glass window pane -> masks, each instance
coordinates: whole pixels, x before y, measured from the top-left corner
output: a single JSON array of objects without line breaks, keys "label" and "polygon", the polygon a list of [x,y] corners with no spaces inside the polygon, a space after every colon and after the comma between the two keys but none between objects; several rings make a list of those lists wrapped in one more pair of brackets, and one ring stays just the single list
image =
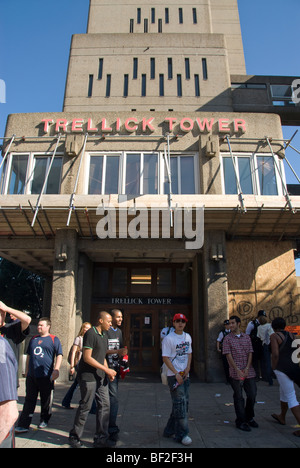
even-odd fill
[{"label": "glass window pane", "polygon": [[12,159],[11,171],[9,183],[8,194],[25,194],[26,177],[27,171],[28,155],[14,155]]},{"label": "glass window pane", "polygon": [[126,182],[125,193],[129,195],[135,195],[140,194],[140,162],[141,156],[138,152],[138,154],[127,154],[126,171]]},{"label": "glass window pane", "polygon": [[225,185],[225,193],[228,194],[237,194],[237,184],[236,179],[235,172],[232,160],[230,157],[224,157],[223,160],[224,179]]},{"label": "glass window pane", "polygon": [[92,156],[90,162],[89,188],[88,193],[91,194],[102,194],[102,186],[103,164],[103,156]]},{"label": "glass window pane", "polygon": [[189,294],[191,290],[191,270],[185,270],[181,269],[176,269],[176,291],[180,292],[181,295]]},{"label": "glass window pane", "polygon": [[[178,157],[171,157],[171,173],[172,189],[172,193],[175,194],[179,194],[178,175]],[[167,169],[164,161],[165,175],[165,182],[164,193],[166,194],[170,194],[170,185],[168,179]]]},{"label": "glass window pane", "polygon": [[182,157],[180,158],[181,168],[181,194],[195,194],[195,183],[194,162],[194,157]]},{"label": "glass window pane", "polygon": [[125,268],[116,268],[113,270],[112,291],[113,293],[124,294],[128,293],[127,292],[127,269]]},{"label": "glass window pane", "polygon": [[109,291],[109,272],[108,268],[104,268],[98,267],[100,268],[95,268],[94,274],[93,285],[93,292],[96,297],[100,297],[103,296],[108,295]]},{"label": "glass window pane", "polygon": [[144,154],[144,164],[143,179],[144,183],[143,192],[145,194],[158,194],[158,154]]},{"label": "glass window pane", "polygon": [[168,269],[159,268],[157,272],[157,292],[160,293],[171,293],[172,291],[172,271],[169,267]]},{"label": "glass window pane", "polygon": [[269,156],[257,156],[258,176],[259,174],[260,191],[261,195],[278,195],[278,191],[276,178],[274,162],[273,157]]},{"label": "glass window pane", "polygon": [[251,170],[250,158],[241,157],[239,158],[238,159],[239,170],[240,182],[243,194],[253,194],[253,186]]},{"label": "glass window pane", "polygon": [[119,160],[120,160],[119,156],[109,156],[107,157],[106,168],[106,173],[105,190],[105,194],[118,194],[119,180]]},{"label": "glass window pane", "polygon": [[[31,194],[40,194],[42,190],[45,180],[48,168],[51,162],[49,157],[36,157],[33,177],[31,189]],[[62,162],[62,158],[55,158],[52,165],[50,173],[48,177],[46,188],[44,193],[49,194],[57,194],[60,192],[61,176]]]}]

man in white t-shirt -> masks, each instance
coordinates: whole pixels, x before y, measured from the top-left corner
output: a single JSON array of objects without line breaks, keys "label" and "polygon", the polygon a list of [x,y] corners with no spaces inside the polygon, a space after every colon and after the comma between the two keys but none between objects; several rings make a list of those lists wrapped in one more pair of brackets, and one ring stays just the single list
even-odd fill
[{"label": "man in white t-shirt", "polygon": [[171,437],[175,434],[175,441],[187,445],[191,444],[192,440],[189,436],[188,417],[189,395],[189,389],[190,383],[189,374],[191,366],[192,356],[192,341],[191,336],[184,331],[188,321],[184,314],[176,314],[173,319],[173,324],[175,331],[168,334],[164,339],[162,343],[162,352],[163,360],[167,367],[168,382],[172,398],[173,406],[172,412],[164,432],[164,437]]}]

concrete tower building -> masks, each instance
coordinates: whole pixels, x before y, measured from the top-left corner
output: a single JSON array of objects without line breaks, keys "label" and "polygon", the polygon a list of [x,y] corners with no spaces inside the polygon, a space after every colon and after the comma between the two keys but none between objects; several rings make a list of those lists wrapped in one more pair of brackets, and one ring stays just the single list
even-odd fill
[{"label": "concrete tower building", "polygon": [[222,381],[223,373],[216,351],[216,339],[224,321],[233,313],[241,316],[244,326],[263,308],[269,317],[284,316],[290,326],[300,326],[300,292],[296,282],[294,254],[300,239],[300,198],[290,194],[285,179],[283,160],[287,142],[283,140],[282,125],[300,125],[300,109],[292,100],[292,83],[296,77],[246,76],[237,0],[214,0],[147,2],[90,0],[87,34],[73,36],[62,112],[39,114],[15,114],[8,117],[3,153],[5,168],[1,182],[0,255],[46,277],[44,312],[52,316],[53,330],[61,339],[66,356],[81,321],[93,321],[97,310],[119,308],[124,312],[124,335],[129,348],[131,369],[137,372],[159,372],[160,331],[178,311],[189,317],[188,331],[193,335],[194,372],[203,381]]}]

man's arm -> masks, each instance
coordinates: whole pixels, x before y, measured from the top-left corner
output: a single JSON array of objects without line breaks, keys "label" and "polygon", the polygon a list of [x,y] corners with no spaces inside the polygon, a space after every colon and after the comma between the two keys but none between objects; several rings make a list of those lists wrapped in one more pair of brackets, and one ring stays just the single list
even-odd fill
[{"label": "man's arm", "polygon": [[23,333],[29,326],[31,322],[31,318],[25,313],[14,309],[7,306],[1,301],[0,302],[0,311],[7,313],[13,316],[15,319],[20,320],[21,324],[21,329]]},{"label": "man's arm", "polygon": [[244,372],[239,369],[236,364],[231,353],[227,354],[226,353],[227,360],[229,364],[229,366],[235,370],[240,378],[243,379],[244,379]]},{"label": "man's arm", "polygon": [[104,365],[101,364],[96,360],[92,357],[92,352],[93,350],[89,348],[84,348],[83,351],[83,356],[84,362],[94,368],[99,369],[105,372],[108,376],[110,380],[113,380],[116,375],[116,372],[112,369],[110,369],[107,365],[106,360],[104,361]]},{"label": "man's arm", "polygon": [[11,430],[18,418],[19,414],[18,415],[17,402],[15,401],[6,401],[0,403],[0,444],[3,442],[8,435],[10,430]]}]

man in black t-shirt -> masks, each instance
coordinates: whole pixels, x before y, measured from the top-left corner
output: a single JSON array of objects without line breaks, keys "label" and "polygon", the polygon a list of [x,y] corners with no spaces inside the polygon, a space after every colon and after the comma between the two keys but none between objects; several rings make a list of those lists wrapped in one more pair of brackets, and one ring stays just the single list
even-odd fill
[{"label": "man in black t-shirt", "polygon": [[111,312],[112,318],[112,325],[108,333],[108,349],[107,356],[108,364],[111,369],[115,370],[117,374],[115,379],[109,382],[110,406],[110,414],[109,429],[110,439],[117,442],[119,430],[117,425],[118,405],[119,407],[118,398],[118,388],[120,365],[120,359],[127,354],[127,350],[124,348],[122,331],[120,329],[123,320],[123,316],[120,310],[115,309]]},{"label": "man in black t-shirt", "polygon": [[112,323],[112,316],[106,312],[100,311],[98,319],[98,325],[92,328],[84,335],[83,344],[83,356],[79,364],[78,374],[78,378],[81,394],[81,400],[75,417],[74,426],[70,432],[69,443],[74,448],[81,448],[82,444],[80,440],[82,436],[86,421],[93,402],[94,396],[97,404],[96,421],[96,431],[94,439],[94,448],[112,447],[116,444],[109,439],[108,429],[109,423],[110,408],[108,380],[112,380],[116,377],[116,372],[108,367],[106,359],[106,355],[108,348],[108,339],[107,332],[110,328]]}]

